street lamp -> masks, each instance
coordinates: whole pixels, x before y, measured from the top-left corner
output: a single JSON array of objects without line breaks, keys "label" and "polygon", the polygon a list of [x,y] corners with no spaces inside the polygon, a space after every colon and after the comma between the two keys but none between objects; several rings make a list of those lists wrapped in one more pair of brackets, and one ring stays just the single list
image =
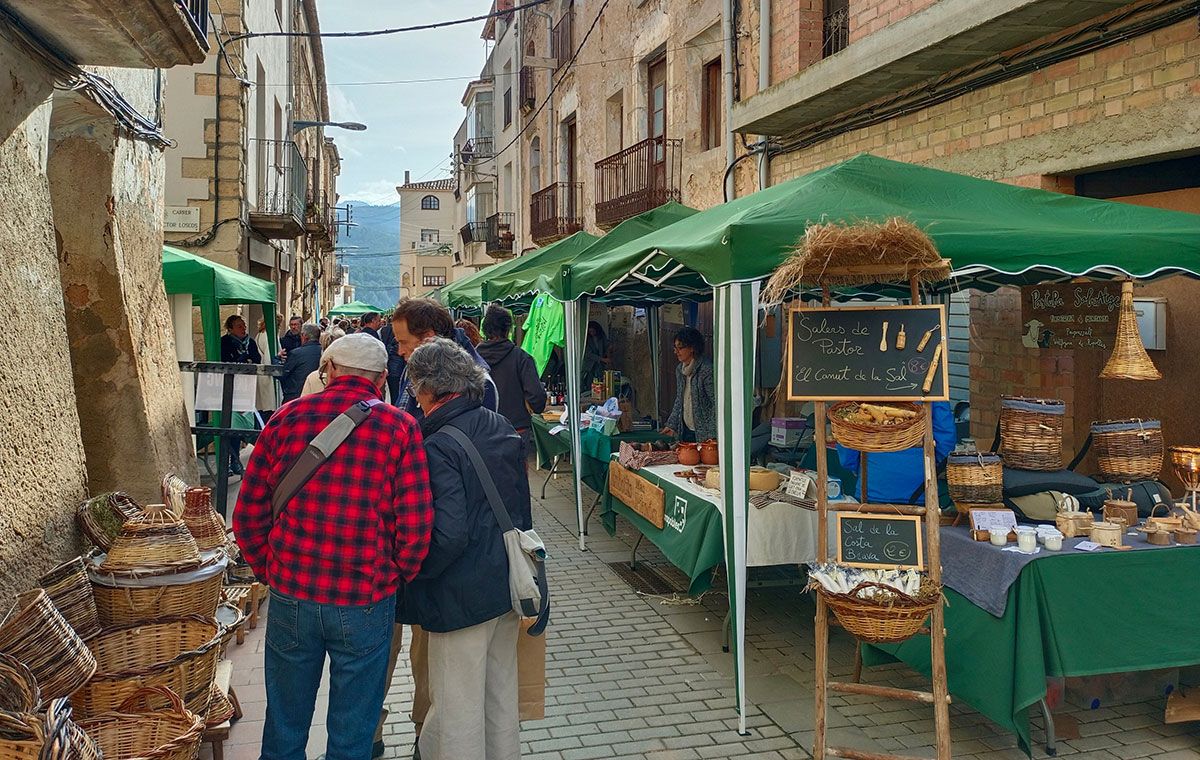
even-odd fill
[{"label": "street lamp", "polygon": [[356,122],[309,121],[302,120],[297,120],[292,123],[292,134],[311,127],[335,127],[352,131],[363,131],[367,129],[367,125]]}]

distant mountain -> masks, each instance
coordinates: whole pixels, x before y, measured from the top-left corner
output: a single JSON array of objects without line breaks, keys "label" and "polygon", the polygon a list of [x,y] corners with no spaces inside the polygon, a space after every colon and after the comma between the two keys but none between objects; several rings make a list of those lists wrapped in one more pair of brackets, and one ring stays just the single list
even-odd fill
[{"label": "distant mountain", "polygon": [[338,242],[339,248],[349,249],[340,252],[340,261],[350,269],[350,283],[354,286],[356,299],[385,308],[395,305],[399,299],[399,204],[376,206],[357,201],[349,201],[345,204],[353,208],[352,221],[356,224],[348,232],[342,231]]}]

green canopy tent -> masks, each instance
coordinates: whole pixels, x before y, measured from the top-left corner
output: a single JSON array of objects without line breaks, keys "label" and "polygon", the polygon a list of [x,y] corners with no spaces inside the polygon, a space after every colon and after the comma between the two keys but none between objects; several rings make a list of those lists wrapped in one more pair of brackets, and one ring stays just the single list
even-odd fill
[{"label": "green canopy tent", "polygon": [[1200,278],[1200,217],[1013,186],[864,155],[694,215],[615,248],[602,257],[582,257],[564,267],[552,293],[567,304],[568,327],[579,328],[589,297],[654,302],[674,298],[714,298],[720,464],[730,601],[732,613],[735,686],[740,729],[744,730],[746,705],[744,661],[750,400],[760,284],[788,257],[809,224],[825,221],[881,221],[903,216],[926,230],[953,267],[952,280],[927,287],[936,294],[967,288],[993,290],[1001,286],[1065,280],[1082,275],[1100,279],[1132,277],[1149,280],[1179,273]]},{"label": "green canopy tent", "polygon": [[210,361],[220,361],[220,341],[221,335],[220,306],[242,304],[261,304],[270,317],[265,320],[270,345],[275,345],[276,333],[274,314],[276,306],[276,285],[272,283],[185,251],[168,246],[163,246],[163,278],[166,294],[171,295],[191,294],[194,305],[200,307],[206,359]]},{"label": "green canopy tent", "polygon": [[375,306],[365,302],[356,300],[342,305],[329,310],[328,316],[333,317],[357,317],[369,312],[373,312],[383,314],[386,310],[380,307]]}]

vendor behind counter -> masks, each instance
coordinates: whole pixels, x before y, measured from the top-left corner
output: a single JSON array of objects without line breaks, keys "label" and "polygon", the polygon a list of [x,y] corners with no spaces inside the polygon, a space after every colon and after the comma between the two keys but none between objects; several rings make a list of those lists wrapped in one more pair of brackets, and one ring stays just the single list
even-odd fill
[{"label": "vendor behind counter", "polygon": [[[923,450],[920,446],[901,451],[869,454],[867,471],[868,489],[867,498],[870,503],[924,504],[924,473]],[[957,441],[956,427],[952,410],[949,402],[932,402],[933,432],[935,444],[935,462],[939,467],[954,449]],[[841,466],[859,475],[862,452],[844,447],[840,443],[837,448]]]}]

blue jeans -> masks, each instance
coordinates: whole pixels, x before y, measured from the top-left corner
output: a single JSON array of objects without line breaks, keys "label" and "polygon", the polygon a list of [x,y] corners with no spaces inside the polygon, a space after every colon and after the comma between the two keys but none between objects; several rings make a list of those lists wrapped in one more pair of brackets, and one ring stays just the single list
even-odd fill
[{"label": "blue jeans", "polygon": [[265,662],[267,705],[260,760],[305,760],[307,743],[326,656],[330,659],[330,695],[326,724],[328,735],[326,760],[370,760],[374,733],[386,692],[388,659],[394,620],[395,596],[390,596],[374,605],[362,606],[323,605],[300,600],[271,590],[268,611]]}]

